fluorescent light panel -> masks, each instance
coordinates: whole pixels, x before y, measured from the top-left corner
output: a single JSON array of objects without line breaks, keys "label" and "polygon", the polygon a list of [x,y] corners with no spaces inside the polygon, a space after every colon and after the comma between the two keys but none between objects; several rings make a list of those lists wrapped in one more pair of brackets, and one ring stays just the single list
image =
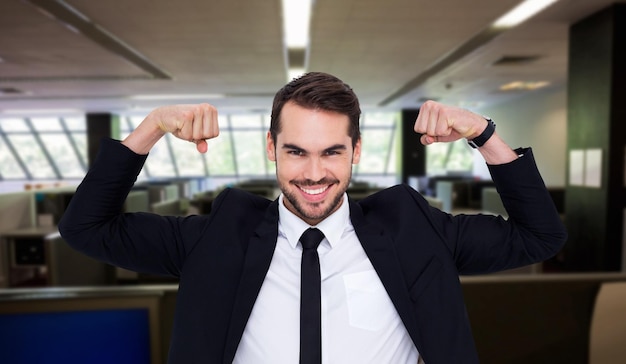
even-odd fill
[{"label": "fluorescent light panel", "polygon": [[224,98],[224,95],[220,94],[147,94],[145,95],[135,95],[130,97],[131,99],[138,100],[188,100],[195,99],[193,100],[211,99],[215,99]]},{"label": "fluorescent light panel", "polygon": [[525,0],[517,6],[494,22],[493,26],[500,28],[508,28],[516,26],[525,21],[554,3],[559,0]]},{"label": "fluorescent light panel", "polygon": [[8,109],[2,110],[1,114],[8,115],[21,115],[25,116],[34,115],[65,115],[70,114],[85,113],[81,110],[77,109],[72,109],[61,108],[57,109]]},{"label": "fluorescent light panel", "polygon": [[502,91],[518,91],[523,90],[525,91],[534,90],[548,86],[550,83],[547,81],[514,81],[503,85],[498,88]]},{"label": "fluorescent light panel", "polygon": [[283,18],[283,27],[285,44],[287,48],[306,48],[309,44],[309,37],[310,23],[312,8],[312,0],[282,0]]},{"label": "fluorescent light panel", "polygon": [[288,82],[303,75],[306,72],[304,68],[289,68],[288,71]]},{"label": "fluorescent light panel", "polygon": [[[310,25],[312,10],[312,4],[313,0],[282,0],[284,44],[287,50],[303,50],[305,59],[310,40]],[[290,64],[289,55],[287,61],[288,62],[287,79],[288,82],[301,75],[306,71],[300,64],[296,65]]]}]

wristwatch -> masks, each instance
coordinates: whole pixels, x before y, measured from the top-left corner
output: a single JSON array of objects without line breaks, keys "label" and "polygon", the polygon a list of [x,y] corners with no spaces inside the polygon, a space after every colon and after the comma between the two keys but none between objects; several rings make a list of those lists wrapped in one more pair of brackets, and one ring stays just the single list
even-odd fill
[{"label": "wristwatch", "polygon": [[491,118],[487,117],[483,117],[487,120],[487,126],[483,132],[478,136],[472,139],[473,140],[468,140],[468,144],[473,148],[478,148],[484,145],[487,141],[493,134],[495,131],[496,125]]}]

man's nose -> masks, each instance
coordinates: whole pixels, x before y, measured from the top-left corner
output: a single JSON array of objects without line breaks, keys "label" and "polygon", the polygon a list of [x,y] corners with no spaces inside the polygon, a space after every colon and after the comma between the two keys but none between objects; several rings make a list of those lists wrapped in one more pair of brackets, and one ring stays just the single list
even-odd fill
[{"label": "man's nose", "polygon": [[310,180],[314,181],[318,181],[324,178],[326,174],[324,165],[323,161],[319,158],[310,158],[305,169],[304,177]]}]

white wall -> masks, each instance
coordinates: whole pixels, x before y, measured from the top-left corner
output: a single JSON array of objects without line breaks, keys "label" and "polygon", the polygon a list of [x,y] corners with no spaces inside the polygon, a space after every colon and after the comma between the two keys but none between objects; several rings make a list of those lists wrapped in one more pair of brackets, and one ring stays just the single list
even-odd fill
[{"label": "white wall", "polygon": [[565,187],[566,169],[567,127],[567,101],[566,88],[560,90],[532,93],[522,98],[480,110],[478,111],[492,118],[496,122],[498,134],[513,148],[522,147],[532,147],[538,167],[548,187]]}]

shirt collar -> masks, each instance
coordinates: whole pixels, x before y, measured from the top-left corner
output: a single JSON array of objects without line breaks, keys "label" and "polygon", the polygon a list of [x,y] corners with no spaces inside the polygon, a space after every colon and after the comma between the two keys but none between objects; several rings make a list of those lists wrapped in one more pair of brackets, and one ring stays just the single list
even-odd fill
[{"label": "shirt collar", "polygon": [[[340,243],[342,235],[346,229],[351,229],[352,225],[350,219],[348,195],[344,193],[341,205],[338,210],[333,213],[317,225],[313,226],[319,229],[324,233],[325,237],[321,244],[327,242],[331,248],[335,247]],[[284,204],[284,194],[279,195],[279,233],[287,239],[291,247],[295,249],[298,245],[299,239],[305,230],[312,227],[286,208]]]}]

